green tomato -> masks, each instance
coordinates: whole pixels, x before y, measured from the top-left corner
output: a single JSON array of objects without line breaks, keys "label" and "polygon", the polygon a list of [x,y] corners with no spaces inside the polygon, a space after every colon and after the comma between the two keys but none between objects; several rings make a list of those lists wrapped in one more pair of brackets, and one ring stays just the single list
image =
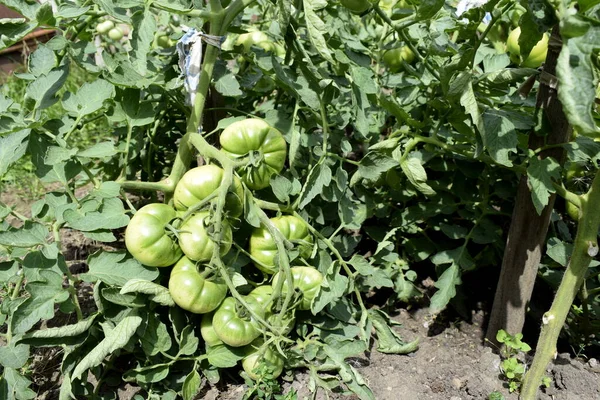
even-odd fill
[{"label": "green tomato", "polygon": [[243,181],[250,189],[257,190],[265,188],[269,186],[271,176],[280,173],[285,163],[287,146],[282,134],[264,121],[260,119],[253,118],[235,122],[224,129],[220,136],[220,143],[223,150],[232,157],[239,158],[250,156],[252,162],[240,172]]},{"label": "green tomato", "polygon": [[176,211],[170,206],[166,204],[154,203],[145,206],[138,210],[132,218],[127,227],[125,233],[125,243],[128,250],[132,256],[145,265],[156,267],[163,267],[172,265],[182,256],[182,252],[175,240],[173,240],[166,229],[166,225],[176,218]]},{"label": "green tomato", "polygon": [[245,52],[248,53],[250,52],[253,45],[257,46],[261,48],[267,52],[273,53],[281,58],[285,57],[285,50],[282,46],[275,42],[268,36],[264,32],[260,31],[254,31],[238,35],[236,42],[236,46],[243,46]]},{"label": "green tomato", "polygon": [[[179,230],[179,244],[184,254],[192,260],[202,262],[208,261],[212,258],[215,244],[209,236],[205,228],[205,219],[210,215],[206,210],[195,214],[182,224]],[[231,227],[227,221],[223,219],[222,223],[223,235],[223,241],[221,249],[221,255],[225,255],[232,246],[232,232]]]},{"label": "green tomato", "polygon": [[[304,266],[291,268],[293,287],[302,293],[302,299],[298,307],[301,310],[310,310],[312,302],[319,292],[323,279],[323,275],[315,268]],[[279,271],[273,278],[273,286],[276,286],[282,274]],[[282,296],[285,296],[288,290],[285,277],[283,277],[284,281],[282,287]]]},{"label": "green tomato", "polygon": [[[259,324],[246,309],[239,305],[233,297],[228,297],[222,303],[219,308],[215,311],[212,322],[213,329],[221,341],[228,345],[235,347],[240,347],[249,344],[261,334],[261,329]],[[254,298],[246,296],[244,300],[253,311],[263,319],[265,315],[263,308]]]},{"label": "green tomato", "polygon": [[96,31],[100,34],[105,34],[115,27],[114,22],[109,20],[105,20],[105,21],[99,23],[96,27]]},{"label": "green tomato", "polygon": [[407,46],[400,47],[394,48],[385,52],[383,56],[383,61],[388,67],[391,71],[396,72],[401,71],[403,67],[403,61],[410,64],[415,60],[415,55],[411,49]]},{"label": "green tomato", "polygon": [[253,342],[249,347],[248,354],[242,361],[242,367],[251,379],[256,380],[263,378],[271,379],[275,379],[280,376],[283,371],[284,363],[284,359],[274,346],[268,346],[264,347],[262,337]]},{"label": "green tomato", "polygon": [[[249,243],[249,251],[251,255],[257,262],[254,263],[257,268],[266,273],[271,274],[277,272],[275,265],[275,259],[277,252],[277,247],[275,241],[266,227],[262,226],[253,230]],[[300,242],[299,248],[301,257],[305,258],[309,258],[312,250],[313,238],[309,231],[308,227],[304,221],[294,216],[288,215],[277,217],[269,219],[282,234],[286,238],[291,241],[296,241]]]},{"label": "green tomato", "polygon": [[209,280],[205,279],[204,270],[188,258],[184,256],[175,264],[171,272],[168,286],[171,296],[176,304],[183,309],[194,313],[201,314],[208,313],[214,310],[219,306],[226,296],[227,292],[227,286],[221,279]]},{"label": "green tomato", "polygon": [[509,34],[506,45],[506,50],[509,52],[511,60],[515,63],[527,68],[538,68],[545,61],[547,54],[549,38],[548,34],[544,34],[542,38],[532,49],[527,59],[523,60],[520,53],[520,47],[518,42],[521,32],[521,28],[517,27]]},{"label": "green tomato", "polygon": [[339,0],[342,5],[353,13],[358,14],[362,14],[371,8],[371,3],[367,0]]},{"label": "green tomato", "polygon": [[108,37],[113,40],[118,41],[122,39],[124,35],[124,34],[121,28],[117,27],[114,27],[108,31]]},{"label": "green tomato", "polygon": [[[194,168],[186,172],[176,186],[173,197],[175,208],[182,211],[192,207],[212,194],[221,186],[224,170],[215,165],[205,165]],[[243,211],[243,201],[244,195],[241,181],[234,175],[232,187],[226,198],[226,208],[231,216],[236,217],[240,216]]]},{"label": "green tomato", "polygon": [[[271,310],[273,304],[268,308],[266,307],[272,296],[273,292],[273,287],[270,285],[261,285],[252,290],[247,296],[252,297],[262,306],[265,311],[265,318],[270,325],[276,328],[278,313]],[[283,328],[283,334],[288,334],[294,327],[295,323],[294,310],[289,310],[289,315],[284,316],[281,321]]]},{"label": "green tomato", "polygon": [[155,46],[166,48],[171,47],[175,45],[175,42],[172,40],[170,38],[165,32],[159,32],[155,37]]},{"label": "green tomato", "polygon": [[200,327],[200,332],[203,339],[205,343],[209,346],[215,346],[223,343],[214,330],[212,323],[214,313],[207,313],[202,316]]}]

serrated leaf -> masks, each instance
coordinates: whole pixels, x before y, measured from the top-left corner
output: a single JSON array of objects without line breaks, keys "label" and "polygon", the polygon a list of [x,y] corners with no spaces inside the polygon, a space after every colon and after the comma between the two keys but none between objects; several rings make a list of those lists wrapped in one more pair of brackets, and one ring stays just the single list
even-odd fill
[{"label": "serrated leaf", "polygon": [[456,285],[461,284],[460,275],[460,269],[457,263],[452,263],[442,274],[438,279],[434,285],[438,289],[431,298],[430,307],[430,313],[437,313],[444,309],[452,298],[456,295]]},{"label": "serrated leaf", "polygon": [[59,100],[55,96],[57,92],[61,89],[67,78],[70,69],[66,66],[64,66],[51,71],[46,75],[40,77],[28,85],[26,91],[26,96],[36,101],[35,107],[41,109],[48,108]]},{"label": "serrated leaf", "polygon": [[483,124],[484,128],[481,133],[483,144],[492,158],[498,163],[509,167],[513,165],[509,158],[509,153],[517,153],[518,139],[514,124],[509,117],[505,115],[502,111],[490,109],[483,114]]},{"label": "serrated leaf", "polygon": [[544,208],[548,203],[551,193],[555,193],[555,190],[553,186],[553,180],[560,180],[560,165],[553,159],[549,157],[541,160],[536,157],[531,158],[527,169],[528,185],[531,191],[532,201],[537,211],[540,216]]},{"label": "serrated leaf", "polygon": [[143,320],[140,316],[133,314],[122,319],[113,330],[109,332],[101,342],[95,347],[78,363],[73,372],[71,380],[80,378],[84,371],[94,367],[100,365],[106,357],[118,349],[123,348],[133,336]]},{"label": "serrated leaf", "polygon": [[214,366],[218,368],[229,368],[233,367],[246,355],[242,348],[229,347],[223,344],[214,346],[210,346],[207,350],[207,354],[209,363]]},{"label": "serrated leaf", "polygon": [[391,354],[407,354],[416,351],[418,348],[419,339],[418,338],[413,341],[408,343],[404,342],[400,336],[390,327],[390,317],[381,310],[373,309],[369,309],[368,314],[377,334],[377,350],[382,353]]},{"label": "serrated leaf", "polygon": [[96,318],[99,314],[95,313],[84,319],[74,324],[57,327],[48,328],[41,330],[30,332],[23,335],[19,340],[19,342],[38,345],[39,341],[50,341],[50,339],[55,346],[59,343],[55,339],[65,339],[74,337],[88,332],[94,323]]},{"label": "serrated leaf", "polygon": [[161,352],[166,352],[172,347],[172,341],[166,326],[154,313],[149,313],[145,331],[143,335],[140,339],[144,352],[149,356],[153,356]]},{"label": "serrated leaf", "polygon": [[227,73],[215,81],[214,84],[215,89],[224,96],[233,97],[241,96],[245,93],[240,89],[240,85],[235,76],[231,73]]},{"label": "serrated leaf", "polygon": [[417,9],[416,15],[418,20],[429,20],[442,8],[444,4],[444,0],[421,0]]},{"label": "serrated leaf", "polygon": [[67,92],[63,98],[62,102],[63,108],[74,116],[81,117],[88,115],[99,110],[103,107],[104,101],[114,96],[114,86],[110,83],[101,79],[99,79],[92,82],[87,82],[83,84],[76,93]]},{"label": "serrated leaf", "polygon": [[331,183],[332,173],[331,169],[326,165],[321,163],[317,165],[310,171],[305,188],[301,194],[301,200],[298,206],[299,209],[303,209],[307,205],[318,195],[320,194],[324,187],[328,186]]},{"label": "serrated leaf", "polygon": [[159,273],[157,269],[145,267],[132,257],[123,251],[119,252],[111,252],[101,251],[93,254],[88,257],[89,272],[85,275],[88,278],[92,277],[102,281],[108,285],[119,286],[124,286],[129,279],[137,278],[152,281],[158,277]]},{"label": "serrated leaf", "polygon": [[10,391],[7,400],[24,400],[35,399],[38,395],[28,387],[33,383],[25,377],[17,370],[13,368],[5,368],[0,381],[0,394],[4,394],[2,390],[3,384],[5,381]]},{"label": "serrated leaf", "polygon": [[30,73],[36,77],[46,75],[56,66],[57,60],[55,53],[45,45],[39,45],[35,52],[30,56],[29,65],[29,69]]},{"label": "serrated leaf", "polygon": [[330,264],[319,291],[311,306],[311,310],[314,315],[316,315],[324,309],[328,304],[333,304],[345,294],[350,280],[339,272],[341,267],[338,262],[330,263]]},{"label": "serrated leaf", "polygon": [[353,201],[345,194],[340,200],[338,204],[338,213],[342,226],[343,226],[349,229],[360,229],[368,214],[366,204],[357,201]]},{"label": "serrated leaf", "polygon": [[179,344],[180,346],[178,354],[181,355],[191,355],[195,353],[198,347],[199,339],[195,335],[193,327],[194,326],[188,325],[182,330],[180,337]]},{"label": "serrated leaf", "polygon": [[132,62],[135,69],[142,76],[146,76],[148,69],[147,65],[148,61],[147,55],[150,53],[151,48],[157,28],[155,17],[148,6],[143,10],[145,11],[134,13],[132,19],[133,29],[133,34],[130,42],[135,56]]},{"label": "serrated leaf", "polygon": [[[18,42],[36,29],[37,25],[34,16],[34,21],[28,22],[23,18],[6,18],[0,19],[0,51]],[[3,4],[7,4],[4,1]]]},{"label": "serrated leaf", "polygon": [[398,166],[398,162],[388,155],[378,151],[370,151],[361,160],[356,173],[352,176],[351,183],[351,187],[362,179],[365,179],[369,181],[375,181],[385,172],[393,168]]},{"label": "serrated leaf", "polygon": [[16,345],[14,341],[10,343],[0,346],[0,364],[5,368],[21,368],[26,364],[29,357],[29,346],[24,344],[17,344]]},{"label": "serrated leaf", "polygon": [[427,196],[432,196],[437,193],[427,184],[427,174],[419,159],[415,157],[409,157],[401,161],[400,166],[405,175],[411,184],[418,190],[422,193]]},{"label": "serrated leaf", "polygon": [[67,209],[63,214],[65,220],[71,228],[81,231],[91,231],[117,229],[125,226],[129,223],[130,217],[126,214],[121,200],[114,198],[106,198],[98,211],[94,211],[86,212],[82,210]]},{"label": "serrated leaf", "polygon": [[[169,364],[159,364],[157,365],[153,365],[137,368],[132,369],[126,372],[123,377],[124,381],[134,382],[138,382],[144,384],[159,382],[163,380],[168,377],[169,373]],[[166,397],[162,397],[163,399]]]},{"label": "serrated leaf", "polygon": [[331,55],[331,53],[324,36],[327,32],[327,28],[324,22],[320,18],[315,11],[324,6],[320,0],[303,0],[303,8],[305,15],[306,30],[307,30],[309,38],[314,47],[325,60],[335,65],[335,63]]},{"label": "serrated leaf", "polygon": [[11,228],[6,231],[0,232],[0,245],[15,247],[21,247],[25,248],[34,246],[44,244],[49,234],[47,227],[39,223],[28,221],[20,228]]},{"label": "serrated leaf", "polygon": [[27,148],[29,135],[31,131],[27,129],[8,134],[8,135],[0,137],[0,178],[7,172],[9,167],[23,156]]},{"label": "serrated leaf", "polygon": [[106,142],[101,142],[94,145],[78,152],[77,156],[81,157],[92,158],[100,158],[111,157],[119,152],[118,151],[115,146],[113,142],[105,141]]},{"label": "serrated leaf", "polygon": [[169,306],[174,306],[175,304],[171,296],[168,288],[150,281],[141,279],[134,278],[127,281],[120,291],[121,294],[132,293],[142,293],[150,295],[150,300],[162,305]]}]

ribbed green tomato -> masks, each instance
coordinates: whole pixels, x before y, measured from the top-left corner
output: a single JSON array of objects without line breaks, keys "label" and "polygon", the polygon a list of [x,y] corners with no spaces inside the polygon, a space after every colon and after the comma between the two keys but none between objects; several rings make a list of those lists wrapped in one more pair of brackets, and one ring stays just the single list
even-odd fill
[{"label": "ribbed green tomato", "polygon": [[279,353],[275,347],[271,346],[263,347],[263,342],[262,338],[259,338],[250,345],[249,344],[248,355],[242,360],[242,367],[251,379],[256,380],[261,378],[274,379],[280,376],[283,371],[284,363],[284,357]]},{"label": "ribbed green tomato", "polygon": [[257,46],[282,58],[285,57],[285,50],[282,46],[275,42],[268,36],[264,32],[260,31],[253,31],[248,33],[240,34],[236,41],[236,45],[241,45],[246,53],[250,52],[253,45]]},{"label": "ribbed green tomato", "polygon": [[371,8],[371,3],[367,0],[340,0],[340,3],[346,8],[352,12],[356,14],[361,14],[365,12]]},{"label": "ribbed green tomato", "polygon": [[383,56],[383,61],[388,67],[391,71],[396,72],[402,70],[403,66],[403,61],[410,64],[415,60],[415,55],[413,51],[407,46],[400,47],[394,48],[385,52]]},{"label": "ribbed green tomato", "polygon": [[[205,165],[191,169],[185,173],[178,183],[175,189],[173,199],[176,210],[186,210],[208,197],[220,187],[223,179],[224,170],[216,165]],[[234,176],[232,185],[226,199],[226,208],[232,217],[236,217],[242,214],[243,210],[243,187],[238,177]]]},{"label": "ribbed green tomato", "polygon": [[176,216],[176,212],[170,205],[158,203],[153,203],[145,206],[138,210],[132,218],[127,227],[125,233],[125,243],[128,250],[132,256],[145,265],[156,267],[165,267],[174,264],[182,255],[182,251],[166,229],[166,225],[170,223]]},{"label": "ribbed green tomato", "polygon": [[188,258],[184,256],[175,264],[171,272],[168,286],[171,296],[176,304],[183,309],[194,313],[201,314],[207,313],[216,309],[224,299],[227,293],[227,285],[220,279],[207,280],[203,275],[204,269]]},{"label": "ribbed green tomato", "polygon": [[[179,243],[184,254],[192,260],[203,262],[208,261],[212,258],[215,244],[209,236],[204,226],[205,220],[210,214],[206,210],[195,214],[180,226]],[[221,255],[225,255],[232,246],[232,232],[231,227],[227,221],[223,219],[222,223],[223,235],[223,241],[221,249]]]},{"label": "ribbed green tomato", "polygon": [[[304,266],[292,267],[291,269],[293,285],[294,289],[299,289],[302,294],[302,299],[298,307],[301,310],[310,310],[312,302],[319,292],[323,279],[322,274],[315,268]],[[273,286],[276,286],[282,274],[279,271],[273,278]],[[285,277],[283,277],[284,281],[282,287],[282,296],[285,296],[288,290]]]},{"label": "ribbed green tomato", "polygon": [[233,157],[238,158],[249,156],[254,159],[252,164],[246,167],[240,172],[242,179],[250,189],[257,190],[265,188],[269,186],[271,176],[280,173],[285,163],[287,146],[283,135],[277,130],[261,119],[253,118],[232,123],[220,134],[220,143],[223,150]]},{"label": "ribbed green tomato", "polygon": [[205,343],[209,346],[215,346],[223,343],[214,330],[212,324],[212,320],[215,313],[207,313],[202,316],[200,327],[200,332],[203,339]]},{"label": "ribbed green tomato", "polygon": [[[269,274],[274,274],[277,270],[275,266],[275,257],[277,253],[277,247],[275,241],[266,227],[262,226],[253,230],[249,243],[249,251],[252,257],[256,260],[255,266],[262,271]],[[300,242],[299,248],[301,257],[305,258],[309,258],[312,249],[313,239],[305,222],[297,217],[289,215],[277,217],[269,219],[282,234],[286,238],[291,241],[296,241]]]},{"label": "ribbed green tomato", "polygon": [[[222,303],[219,308],[215,311],[212,322],[213,329],[219,338],[226,344],[235,347],[240,347],[249,344],[261,334],[260,325],[243,306],[239,305],[233,297],[228,297]],[[246,296],[244,299],[248,306],[259,316],[263,319],[265,314],[263,308],[254,298]]]},{"label": "ribbed green tomato", "polygon": [[511,59],[515,64],[519,64],[523,67],[530,68],[538,68],[545,61],[547,54],[549,40],[549,36],[547,34],[543,34],[542,38],[532,49],[527,59],[523,60],[520,53],[520,47],[518,43],[521,32],[521,28],[517,27],[509,34],[506,45],[506,49],[510,54]]},{"label": "ribbed green tomato", "polygon": [[[267,304],[271,298],[273,293],[273,287],[270,285],[262,285],[253,289],[247,296],[252,297],[262,306],[265,311],[265,317],[271,326],[278,328],[277,323],[279,313],[271,311],[272,306],[267,308]],[[284,328],[282,334],[288,334],[294,327],[295,323],[294,310],[288,310],[288,314],[281,319],[281,324]]]}]

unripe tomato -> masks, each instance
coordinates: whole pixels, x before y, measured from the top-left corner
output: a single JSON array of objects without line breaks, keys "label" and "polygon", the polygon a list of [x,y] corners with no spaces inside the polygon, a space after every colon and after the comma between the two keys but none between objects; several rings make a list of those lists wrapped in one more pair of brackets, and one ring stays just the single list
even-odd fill
[{"label": "unripe tomato", "polygon": [[268,346],[264,349],[262,337],[250,344],[248,354],[242,361],[242,367],[251,379],[256,380],[261,378],[274,379],[280,376],[283,371],[284,363],[284,359],[274,346]]},{"label": "unripe tomato", "polygon": [[193,313],[202,314],[210,312],[216,309],[224,299],[227,293],[227,285],[220,279],[207,280],[203,275],[204,269],[188,258],[184,256],[175,264],[171,272],[168,286],[171,296],[176,304],[183,309]]},{"label": "unripe tomato", "polygon": [[[192,260],[203,262],[209,261],[212,257],[215,244],[209,236],[204,226],[205,220],[209,213],[204,211],[195,214],[182,224],[180,228],[179,239],[179,243],[184,254]],[[225,255],[232,246],[232,230],[227,220],[222,220],[223,240],[221,251],[221,255]]]},{"label": "unripe tomato", "polygon": [[365,12],[371,8],[371,3],[367,0],[339,0],[342,5],[353,13],[357,14],[361,14]]},{"label": "unripe tomato", "polygon": [[105,21],[99,23],[96,27],[96,31],[100,34],[105,34],[115,27],[114,22],[109,20],[105,20]]},{"label": "unripe tomato", "polygon": [[124,35],[124,34],[121,28],[119,27],[114,27],[108,31],[108,37],[113,40],[118,41],[122,39]]},{"label": "unripe tomato", "polygon": [[155,45],[160,47],[165,48],[171,47],[175,45],[175,42],[172,40],[170,38],[166,33],[162,32],[161,32],[156,35],[155,40]]},{"label": "unripe tomato", "polygon": [[517,26],[509,35],[507,40],[506,49],[510,54],[511,60],[515,63],[527,68],[537,68],[545,61],[547,54],[549,38],[548,34],[544,34],[542,38],[532,49],[528,57],[523,62],[520,53],[520,47],[518,42],[521,32],[521,28]]},{"label": "unripe tomato", "polygon": [[[206,165],[194,168],[186,172],[176,186],[173,197],[175,208],[178,210],[186,210],[208,197],[220,187],[223,179],[224,170],[215,165]],[[243,210],[243,189],[240,179],[234,176],[232,185],[226,199],[226,208],[232,217],[236,217],[242,214]]]},{"label": "unripe tomato", "polygon": [[215,346],[223,343],[222,341],[215,332],[212,324],[212,320],[215,313],[207,313],[202,316],[200,327],[200,332],[203,339],[208,346]]},{"label": "unripe tomato", "polygon": [[[273,303],[268,309],[266,307],[272,296],[273,292],[273,287],[270,285],[261,285],[252,290],[247,296],[252,297],[262,306],[265,311],[265,318],[273,327],[278,328],[280,326],[276,326],[278,314],[272,310]],[[282,332],[284,334],[288,334],[294,327],[295,323],[294,310],[288,310],[289,314],[283,317],[281,321],[281,326],[284,328]]]},{"label": "unripe tomato", "polygon": [[143,264],[148,266],[161,267],[169,266],[175,263],[182,255],[182,251],[166,229],[166,225],[176,218],[176,211],[170,206],[166,204],[154,203],[145,206],[138,210],[132,218],[127,227],[125,233],[125,243],[128,250],[134,257]]},{"label": "unripe tomato", "polygon": [[243,181],[250,189],[257,190],[269,187],[271,176],[280,173],[285,163],[287,146],[282,134],[263,120],[256,118],[252,118],[233,123],[223,130],[220,136],[220,143],[223,151],[235,158],[242,158],[248,156],[256,158],[255,164],[246,166],[240,173]]},{"label": "unripe tomato", "polygon": [[[249,344],[261,335],[261,329],[259,323],[253,318],[249,311],[244,308],[232,297],[227,297],[215,312],[213,317],[212,324],[214,330],[218,337],[226,344],[235,347],[240,347]],[[254,313],[264,319],[264,311],[262,307],[254,298],[245,296],[244,300]]]},{"label": "unripe tomato", "polygon": [[[304,266],[292,267],[291,269],[293,285],[294,289],[298,289],[302,294],[302,300],[297,309],[304,310],[310,310],[312,302],[319,292],[323,279],[323,275],[315,268]],[[282,296],[285,296],[288,290],[285,278],[281,272],[278,272],[273,278],[273,286],[277,285],[279,279],[283,276],[284,281],[282,287]]]},{"label": "unripe tomato", "polygon": [[394,48],[385,52],[383,56],[383,61],[388,67],[391,71],[396,72],[401,71],[403,67],[403,61],[410,64],[415,60],[415,55],[412,51],[408,46],[404,46],[400,47]]},{"label": "unripe tomato", "polygon": [[246,53],[250,52],[253,45],[255,45],[263,49],[267,52],[271,52],[281,58],[285,57],[285,49],[280,45],[272,40],[268,35],[261,31],[253,31],[248,33],[240,34],[236,41],[236,45],[241,45]]},{"label": "unripe tomato", "polygon": [[[275,241],[266,227],[262,226],[253,230],[249,244],[249,251],[252,257],[256,260],[255,266],[262,271],[269,274],[277,272],[275,265],[275,257],[278,251]],[[300,256],[306,259],[309,257],[312,249],[313,238],[307,226],[304,221],[294,216],[288,215],[277,217],[269,219],[287,240],[300,242],[299,246]]]}]

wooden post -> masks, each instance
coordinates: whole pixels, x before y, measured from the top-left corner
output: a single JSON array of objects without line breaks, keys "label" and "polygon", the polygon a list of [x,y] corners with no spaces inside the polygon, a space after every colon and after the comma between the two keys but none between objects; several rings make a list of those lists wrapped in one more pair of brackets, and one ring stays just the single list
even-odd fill
[{"label": "wooden post", "polygon": [[[527,307],[531,297],[544,245],[556,195],[551,196],[541,215],[538,215],[531,199],[531,195],[527,182],[527,176],[522,176],[520,182],[505,249],[501,271],[488,326],[486,336],[491,344],[498,345],[495,338],[498,330],[503,329],[513,336],[521,332],[524,324]],[[539,112],[543,112],[549,127],[548,136],[539,136],[533,133],[529,136],[529,149],[537,149],[547,144],[558,144],[568,142],[571,135],[571,129],[558,99],[555,74],[556,63],[562,44],[557,25],[552,32],[546,62],[541,76],[536,106]],[[540,153],[541,158],[552,157],[561,163],[564,156],[564,149],[554,148]]]}]

